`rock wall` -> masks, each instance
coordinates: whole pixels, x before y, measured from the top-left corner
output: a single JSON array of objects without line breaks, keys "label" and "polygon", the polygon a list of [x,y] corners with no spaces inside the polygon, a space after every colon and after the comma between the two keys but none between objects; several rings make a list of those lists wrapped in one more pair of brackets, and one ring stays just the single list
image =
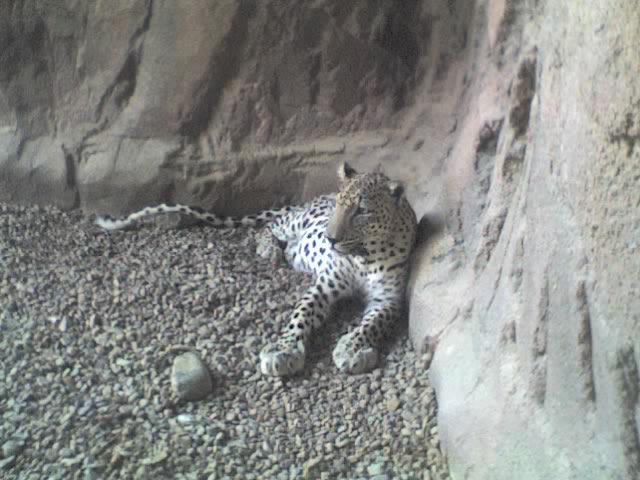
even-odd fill
[{"label": "rock wall", "polygon": [[[311,140],[393,125],[393,115],[405,104],[419,50],[405,27],[416,4],[397,5],[392,2],[344,2],[338,1],[296,2],[276,0],[266,2],[145,0],[101,2],[7,0],[0,5],[0,170],[0,198],[12,201],[54,202],[68,208],[118,211],[136,208],[159,199],[183,200],[228,211],[246,211],[279,200],[290,200],[311,195],[317,186],[306,181],[310,171],[319,177],[330,156],[343,152],[343,141],[327,141],[318,145]],[[273,197],[276,183],[283,199]]]},{"label": "rock wall", "polygon": [[455,479],[631,479],[640,477],[640,316],[638,240],[640,236],[640,89],[636,78],[640,68],[640,11],[632,0],[596,1],[585,4],[539,0],[289,1],[229,2],[138,0],[133,2],[7,1],[0,6],[0,200],[54,203],[71,208],[118,212],[161,200],[188,201],[225,212],[242,212],[280,201],[299,200],[331,187],[335,160],[345,158],[362,168],[380,167],[408,183],[408,192],[428,234],[417,250],[411,281],[409,327],[415,347],[434,352],[431,370],[439,404],[440,432]]},{"label": "rock wall", "polygon": [[633,1],[577,3],[494,0],[477,4],[470,32],[469,62],[464,66],[466,81],[450,90],[465,100],[452,114],[457,120],[456,131],[449,136],[451,152],[442,163],[441,183],[445,185],[439,211],[449,212],[442,228],[420,247],[412,281],[411,330],[416,346],[434,349],[432,375],[439,402],[440,430],[455,479],[640,479],[640,406],[638,365],[640,361],[640,300],[638,293],[640,218],[640,120],[639,57],[634,50],[640,39],[640,13]]}]

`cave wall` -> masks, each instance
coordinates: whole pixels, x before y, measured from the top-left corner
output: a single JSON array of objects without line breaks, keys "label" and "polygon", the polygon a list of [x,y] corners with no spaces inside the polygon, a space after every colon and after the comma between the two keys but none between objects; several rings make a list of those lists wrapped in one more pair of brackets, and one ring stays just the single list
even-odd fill
[{"label": "cave wall", "polygon": [[632,0],[596,1],[586,4],[532,0],[312,1],[217,2],[144,0],[104,2],[8,0],[0,4],[0,200],[56,204],[68,208],[117,213],[162,200],[183,201],[217,209],[223,213],[241,213],[280,202],[298,200],[332,188],[335,161],[346,158],[359,168],[382,168],[407,183],[407,192],[429,234],[416,251],[410,287],[409,331],[415,347],[433,353],[431,372],[439,404],[440,433],[455,479],[633,479],[640,474],[640,399],[638,365],[640,358],[639,254],[640,222],[640,88],[636,77],[639,70],[640,12]]},{"label": "cave wall", "polygon": [[446,212],[443,227],[419,248],[411,286],[411,334],[417,347],[434,351],[432,375],[439,402],[440,430],[455,478],[490,479],[631,479],[640,477],[640,407],[638,365],[640,361],[640,301],[638,291],[640,215],[639,84],[640,58],[634,48],[640,39],[640,12],[632,1],[578,3],[494,0],[477,4],[470,30],[470,56],[464,70],[470,82],[452,91],[466,98],[453,115],[458,121],[439,181],[445,185],[439,210]]},{"label": "cave wall", "polygon": [[411,87],[418,49],[405,24],[418,3],[317,1],[311,2],[270,1],[266,2],[137,0],[108,2],[8,0],[0,4],[0,198],[10,201],[56,203],[63,207],[116,212],[134,209],[159,199],[187,201],[227,212],[244,212],[276,202],[309,197],[322,188],[323,167],[344,150],[344,142],[337,138],[351,132],[389,127]]}]

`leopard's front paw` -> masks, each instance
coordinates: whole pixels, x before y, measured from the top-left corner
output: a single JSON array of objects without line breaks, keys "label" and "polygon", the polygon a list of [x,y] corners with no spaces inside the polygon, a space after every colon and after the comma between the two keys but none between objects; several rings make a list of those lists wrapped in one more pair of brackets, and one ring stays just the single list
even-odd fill
[{"label": "leopard's front paw", "polygon": [[302,342],[288,343],[280,340],[280,342],[268,345],[260,352],[260,367],[261,371],[264,375],[277,376],[286,376],[294,374],[300,371],[304,368],[305,358],[305,349]]},{"label": "leopard's front paw", "polygon": [[358,374],[367,372],[373,369],[377,365],[379,356],[377,349],[373,348],[363,339],[361,339],[362,333],[355,331],[342,336],[337,345],[333,351],[333,360],[339,371],[351,374]]}]

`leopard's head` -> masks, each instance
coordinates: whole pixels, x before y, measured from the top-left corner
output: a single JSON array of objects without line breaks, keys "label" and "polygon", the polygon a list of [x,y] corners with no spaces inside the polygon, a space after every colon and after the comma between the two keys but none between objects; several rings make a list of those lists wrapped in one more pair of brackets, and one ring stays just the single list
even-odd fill
[{"label": "leopard's head", "polygon": [[337,253],[367,256],[372,250],[378,250],[385,245],[391,243],[399,234],[411,235],[415,227],[415,216],[404,195],[404,188],[399,182],[393,181],[381,173],[358,173],[346,163],[341,163],[338,168],[338,176],[340,183],[340,188],[336,198],[336,206],[330,217],[325,234]]}]

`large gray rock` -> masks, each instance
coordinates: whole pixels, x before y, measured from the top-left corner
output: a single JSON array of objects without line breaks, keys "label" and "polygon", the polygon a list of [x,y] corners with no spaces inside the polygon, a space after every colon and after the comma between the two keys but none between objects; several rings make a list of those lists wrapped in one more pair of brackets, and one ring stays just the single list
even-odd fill
[{"label": "large gray rock", "polygon": [[210,372],[207,367],[198,355],[194,352],[185,352],[175,358],[173,364],[171,372],[171,384],[174,395],[180,400],[190,401],[201,400],[211,393],[213,389],[213,384]]}]

